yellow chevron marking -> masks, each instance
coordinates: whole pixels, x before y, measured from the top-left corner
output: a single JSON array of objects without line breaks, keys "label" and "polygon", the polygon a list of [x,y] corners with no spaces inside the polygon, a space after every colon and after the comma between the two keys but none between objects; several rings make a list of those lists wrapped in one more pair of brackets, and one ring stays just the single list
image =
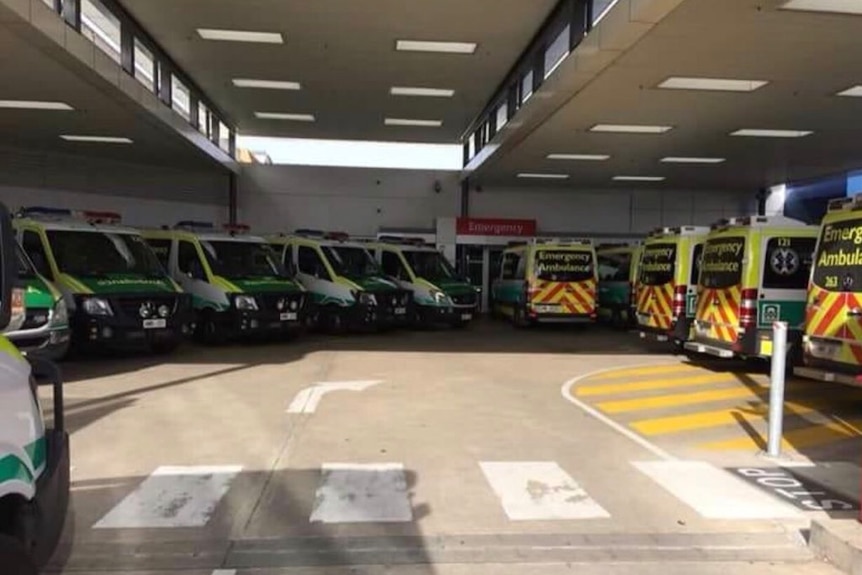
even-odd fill
[{"label": "yellow chevron marking", "polygon": [[[629,425],[641,434],[649,436],[663,435],[738,424],[740,420],[747,421],[764,421],[768,413],[768,406],[764,403],[758,403],[748,407],[737,407],[721,410],[709,411],[633,422]],[[785,408],[786,412],[796,415],[802,415],[816,411],[813,406],[794,403],[786,403]]]},{"label": "yellow chevron marking", "polygon": [[599,403],[597,407],[603,411],[612,414],[689,405],[750,397],[759,398],[758,394],[746,387],[740,388],[734,388],[692,393],[660,396]]},{"label": "yellow chevron marking", "polygon": [[[785,449],[791,450],[816,446],[846,439],[862,437],[862,417],[848,420],[839,419],[823,424],[813,425],[802,428],[794,429],[785,433],[782,443]],[[753,438],[749,436],[731,440],[714,442],[703,444],[701,447],[711,450],[742,450],[757,449],[763,446],[767,440],[765,434],[758,433],[758,438]]]},{"label": "yellow chevron marking", "polygon": [[637,391],[645,391],[659,389],[695,386],[725,382],[739,382],[734,373],[719,373],[686,378],[668,379],[658,379],[627,383],[587,386],[577,389],[576,395],[581,396],[609,395]]},{"label": "yellow chevron marking", "polygon": [[616,370],[597,375],[590,380],[603,380],[616,379],[626,377],[634,377],[668,373],[674,373],[686,371],[693,372],[701,372],[704,370],[700,367],[688,364],[666,364],[661,365],[642,367],[628,368]]}]

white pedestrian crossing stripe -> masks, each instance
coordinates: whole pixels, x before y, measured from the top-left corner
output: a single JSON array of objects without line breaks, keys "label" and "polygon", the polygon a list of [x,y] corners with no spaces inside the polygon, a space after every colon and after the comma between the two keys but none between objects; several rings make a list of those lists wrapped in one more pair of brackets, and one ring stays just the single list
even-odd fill
[{"label": "white pedestrian crossing stripe", "polygon": [[97,523],[94,528],[101,529],[164,528],[201,527],[207,524],[220,501],[225,496],[232,482],[241,471],[242,466],[160,467]]},{"label": "white pedestrian crossing stripe", "polygon": [[790,506],[757,489],[726,471],[701,461],[655,461],[632,463],[637,469],[652,479],[663,488],[707,519],[777,519],[798,517],[799,513]]},{"label": "white pedestrian crossing stripe", "polygon": [[407,490],[407,483],[403,465],[399,463],[375,464],[349,464],[329,463],[323,465],[321,482],[316,492],[314,507],[310,519],[314,523],[377,523],[410,522],[413,518],[412,509]]},{"label": "white pedestrian crossing stripe", "polygon": [[504,510],[509,519],[518,521],[609,518],[609,514],[597,503],[555,462],[480,462],[480,466],[486,478],[501,502]]}]

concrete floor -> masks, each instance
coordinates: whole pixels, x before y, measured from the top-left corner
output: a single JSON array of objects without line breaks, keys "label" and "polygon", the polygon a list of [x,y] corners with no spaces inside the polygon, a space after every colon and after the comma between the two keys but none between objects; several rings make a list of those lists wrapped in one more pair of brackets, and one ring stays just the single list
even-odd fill
[{"label": "concrete floor", "polygon": [[[638,399],[644,390],[627,396],[624,386],[697,374],[670,376],[659,371],[684,360],[641,344],[635,336],[596,328],[520,330],[488,321],[464,331],[403,332],[339,337],[314,336],[278,345],[240,345],[211,349],[189,346],[170,358],[134,357],[91,360],[65,365],[68,422],[73,436],[73,512],[52,571],[66,573],[303,574],[379,573],[477,575],[487,573],[712,573],[731,568],[740,573],[830,573],[830,568],[815,561],[804,543],[805,530],[814,516],[853,520],[854,511],[813,511],[788,502],[750,478],[744,482],[736,468],[758,469],[775,478],[782,468],[756,455],[756,449],[708,450],[684,439],[655,441],[633,430],[628,419],[603,412],[604,395],[578,396],[581,387],[614,384],[625,399]],[[833,496],[859,504],[848,486],[859,473],[848,454],[862,447],[856,436],[846,436],[815,457],[793,452],[794,477],[805,472],[838,493]],[[658,376],[634,372],[594,375],[607,369],[641,369],[654,365]],[[709,382],[693,392],[722,388]]]}]

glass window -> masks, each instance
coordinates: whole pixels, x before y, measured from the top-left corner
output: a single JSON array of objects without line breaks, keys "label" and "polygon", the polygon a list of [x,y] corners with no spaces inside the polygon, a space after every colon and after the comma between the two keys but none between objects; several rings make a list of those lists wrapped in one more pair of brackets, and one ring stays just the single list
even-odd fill
[{"label": "glass window", "polygon": [[632,259],[632,254],[628,252],[608,254],[599,256],[599,280],[610,282],[628,282]]},{"label": "glass window", "polygon": [[400,257],[396,253],[387,251],[382,251],[381,261],[382,269],[387,276],[394,277],[403,280],[409,279],[409,276],[406,271]]},{"label": "glass window", "polygon": [[180,241],[178,253],[178,267],[181,272],[186,274],[195,279],[206,279],[203,266],[202,265],[195,245],[187,241]]},{"label": "glass window", "polygon": [[520,101],[522,104],[527,102],[533,93],[534,73],[532,69],[522,78],[521,85],[521,96]]},{"label": "glass window", "polygon": [[640,282],[645,285],[650,286],[661,286],[673,282],[675,273],[677,246],[675,243],[651,243],[646,246],[642,256],[640,268]]},{"label": "glass window", "polygon": [[151,91],[155,91],[156,87],[156,63],[152,52],[139,40],[135,38],[134,45],[134,77]]},{"label": "glass window", "polygon": [[496,125],[498,131],[504,127],[508,122],[508,102],[504,102],[497,108],[496,121]]},{"label": "glass window", "polygon": [[227,125],[220,121],[219,122],[219,139],[218,144],[221,149],[225,152],[230,153],[230,139],[231,133]]},{"label": "glass window", "polygon": [[338,245],[323,246],[322,249],[328,261],[337,275],[347,278],[359,280],[380,275],[380,267],[367,250],[361,247]]},{"label": "glass window", "polygon": [[823,226],[815,260],[815,270],[813,276],[813,283],[826,290],[858,293],[862,291],[862,264],[859,260],[858,254],[859,247],[862,242],[862,218],[855,218],[847,220],[834,222]]},{"label": "glass window", "polygon": [[198,128],[200,132],[208,138],[211,138],[211,114],[209,108],[202,102],[198,102]]},{"label": "glass window", "polygon": [[592,0],[592,16],[593,20],[592,24],[595,25],[602,19],[619,0]]},{"label": "glass window", "polygon": [[515,253],[508,253],[503,256],[500,279],[507,280],[514,279],[515,277],[518,266],[521,259],[519,255]]},{"label": "glass window", "polygon": [[708,241],[704,247],[701,267],[700,286],[712,289],[721,289],[739,285],[742,279],[743,267],[745,255],[746,238],[721,238]]},{"label": "glass window", "polygon": [[416,275],[433,283],[449,280],[456,278],[457,274],[454,268],[441,253],[434,251],[405,251],[404,255]]},{"label": "glass window", "polygon": [[88,277],[96,277],[118,275],[135,275],[148,277],[161,278],[165,277],[165,272],[158,260],[141,236],[130,234],[123,234],[88,231],[75,231],[49,230],[47,234],[58,269],[73,276]]},{"label": "glass window", "polygon": [[147,239],[146,241],[162,265],[166,270],[170,270],[170,252],[172,245],[172,240],[152,239]]},{"label": "glass window", "polygon": [[285,273],[279,261],[278,255],[267,244],[248,241],[218,240],[200,241],[204,254],[213,273],[226,278],[242,280],[247,279],[284,277]]},{"label": "glass window", "polygon": [[34,266],[39,273],[45,277],[53,280],[53,275],[51,272],[49,263],[43,243],[38,233],[28,230],[23,233],[22,245],[25,251],[32,261]]},{"label": "glass window", "polygon": [[329,279],[329,275],[324,264],[322,259],[319,254],[314,248],[306,246],[299,246],[298,251],[298,268],[299,272],[319,278]]},{"label": "glass window", "polygon": [[563,61],[569,53],[570,41],[570,26],[566,26],[546,50],[544,60],[545,78],[549,77]]},{"label": "glass window", "polygon": [[594,274],[594,261],[593,252],[581,250],[540,249],[535,253],[535,274],[537,279],[553,282],[577,282],[591,279]]},{"label": "glass window", "polygon": [[795,238],[779,237],[768,240],[765,257],[763,287],[767,289],[787,289],[802,290],[806,289],[808,284],[816,241],[814,238]]},{"label": "glass window", "polygon": [[171,90],[172,102],[172,108],[187,120],[191,121],[191,97],[189,88],[180,80],[174,75],[171,76],[172,86]]},{"label": "glass window", "polygon": [[121,29],[119,19],[106,7],[98,0],[81,0],[81,33],[88,38],[101,50],[109,56],[117,63],[121,64]]}]

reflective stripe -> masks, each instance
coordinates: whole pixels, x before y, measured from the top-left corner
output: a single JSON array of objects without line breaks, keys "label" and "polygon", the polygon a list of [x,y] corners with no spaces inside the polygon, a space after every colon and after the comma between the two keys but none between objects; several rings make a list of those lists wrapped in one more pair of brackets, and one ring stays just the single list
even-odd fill
[{"label": "reflective stripe", "polygon": [[531,299],[532,305],[559,305],[564,313],[587,315],[595,312],[596,288],[596,283],[593,279],[581,282],[549,282],[538,280],[532,285],[537,293]]}]

